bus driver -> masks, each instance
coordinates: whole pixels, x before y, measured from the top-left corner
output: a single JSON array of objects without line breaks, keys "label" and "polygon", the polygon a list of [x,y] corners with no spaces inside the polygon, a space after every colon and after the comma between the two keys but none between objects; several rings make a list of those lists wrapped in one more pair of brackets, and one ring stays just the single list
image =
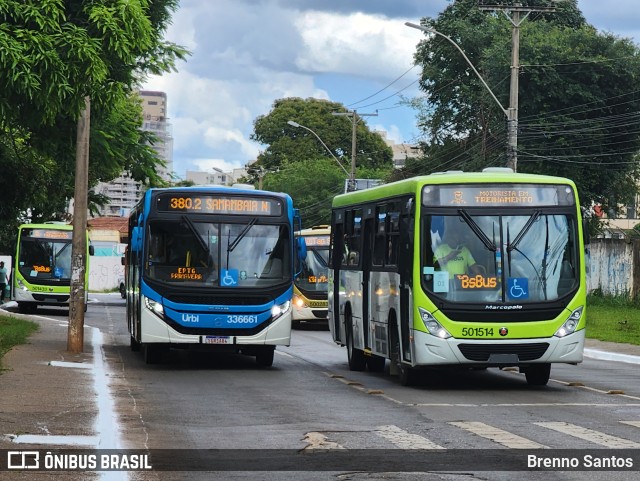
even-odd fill
[{"label": "bus driver", "polygon": [[468,274],[474,276],[478,274],[483,274],[483,267],[477,264],[470,250],[462,244],[457,245],[454,249],[450,244],[451,240],[450,238],[440,244],[434,251],[434,268],[437,270],[448,271],[450,280],[456,275],[461,275]]}]

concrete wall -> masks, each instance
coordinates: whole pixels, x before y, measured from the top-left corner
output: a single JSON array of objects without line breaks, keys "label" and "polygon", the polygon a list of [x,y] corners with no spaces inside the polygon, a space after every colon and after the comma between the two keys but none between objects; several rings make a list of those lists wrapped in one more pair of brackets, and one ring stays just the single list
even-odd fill
[{"label": "concrete wall", "polygon": [[89,271],[89,291],[101,291],[110,290],[118,287],[120,280],[124,275],[124,267],[121,263],[121,257],[92,256],[90,260]]},{"label": "concrete wall", "polygon": [[102,242],[94,242],[95,246],[96,255],[90,257],[89,264],[89,291],[102,291],[114,289],[119,287],[120,280],[124,278],[124,267],[121,260],[126,244]]},{"label": "concrete wall", "polygon": [[640,288],[640,270],[639,266],[640,252],[640,239],[614,239],[610,238],[604,239],[592,239],[588,246],[587,265],[587,281],[588,293],[598,288],[605,294],[614,296],[625,295],[636,297]]}]

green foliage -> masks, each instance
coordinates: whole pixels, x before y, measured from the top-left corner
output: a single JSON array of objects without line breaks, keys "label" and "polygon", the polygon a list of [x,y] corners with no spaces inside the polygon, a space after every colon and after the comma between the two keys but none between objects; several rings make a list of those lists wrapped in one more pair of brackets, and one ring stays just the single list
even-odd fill
[{"label": "green foliage", "polygon": [[300,210],[304,228],[322,224],[329,224],[332,199],[336,195],[343,192],[345,175],[340,169],[336,167],[334,161],[326,158],[315,158],[286,163],[279,171],[265,175],[262,186],[266,190],[289,193],[294,202],[294,206]]},{"label": "green foliage", "polygon": [[[74,192],[76,138],[77,120],[88,95],[91,100],[90,125],[90,187],[113,179],[126,170],[135,179],[148,186],[162,185],[156,169],[162,162],[150,146],[156,139],[151,134],[141,131],[142,110],[135,92],[141,80],[148,74],[157,74],[173,70],[176,60],[185,58],[188,52],[182,47],[163,41],[162,37],[178,0],[95,0],[90,2],[55,0],[0,0],[0,161],[4,171],[0,178],[0,252],[11,253],[14,228],[28,213],[31,220],[62,220],[68,203]],[[99,202],[101,197],[90,193],[90,201]]]},{"label": "green foliage", "polygon": [[[276,168],[288,162],[321,157],[331,158],[335,156],[346,171],[350,173],[352,154],[352,122],[350,116],[337,116],[332,113],[346,113],[346,109],[339,103],[316,99],[284,98],[275,101],[269,114],[258,117],[254,122],[254,131],[250,138],[268,147],[258,156],[257,165],[268,169]],[[383,168],[392,165],[392,152],[378,133],[371,132],[363,120],[357,122],[356,135],[356,167],[372,167]],[[290,126],[287,121],[293,121],[307,128]]]},{"label": "green foliage", "polygon": [[[640,119],[640,96],[637,92],[637,79],[640,75],[640,51],[631,41],[600,33],[586,23],[574,0],[556,5],[556,13],[530,15],[521,25],[519,59],[520,64],[519,87],[518,171],[564,176],[573,179],[578,186],[581,204],[588,208],[594,203],[601,204],[606,211],[615,210],[619,204],[628,204],[637,191],[639,139],[637,124]],[[458,44],[497,97],[498,104],[454,45],[440,35],[428,35],[419,45],[414,59],[422,68],[421,87],[426,96],[412,103],[420,109],[419,124],[423,126],[426,137],[423,147],[426,157],[408,163],[404,171],[395,174],[396,178],[451,169],[478,170],[484,167],[506,164],[506,117],[502,107],[509,107],[512,25],[502,12],[492,13],[479,10],[476,0],[454,0],[437,19],[425,18],[422,23],[448,36]],[[541,1],[521,2],[526,5],[550,5]]]},{"label": "green foliage", "polygon": [[603,341],[626,343],[640,345],[640,301],[624,296],[607,296],[599,292],[595,292],[588,296],[587,305],[587,336],[596,339]]},{"label": "green foliage", "polygon": [[[331,202],[334,196],[344,191],[344,181],[351,173],[353,126],[351,117],[346,115],[334,115],[334,113],[347,113],[346,109],[339,103],[316,99],[284,98],[275,101],[269,114],[258,117],[254,122],[254,132],[250,138],[267,146],[248,170],[249,176],[248,181],[257,185],[262,176],[264,189],[289,193],[293,198],[295,206],[301,210],[303,223],[306,227],[329,223]],[[356,123],[356,178],[385,178],[392,169],[392,152],[378,133],[370,131],[363,119]],[[298,127],[289,125],[287,121],[294,121],[302,126]]]},{"label": "green foliage", "polygon": [[0,315],[0,362],[3,355],[16,345],[23,344],[25,343],[30,335],[38,329],[38,325],[34,322],[22,320],[11,316]]}]

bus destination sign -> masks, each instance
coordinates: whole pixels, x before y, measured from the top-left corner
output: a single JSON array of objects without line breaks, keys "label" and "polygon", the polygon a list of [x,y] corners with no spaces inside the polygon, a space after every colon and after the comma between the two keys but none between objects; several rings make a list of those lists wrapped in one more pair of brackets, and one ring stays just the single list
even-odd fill
[{"label": "bus destination sign", "polygon": [[479,184],[475,185],[433,185],[425,186],[423,190],[423,205],[464,207],[481,206],[545,206],[572,205],[576,202],[569,186],[553,185],[512,184],[508,186],[497,184]]},{"label": "bus destination sign", "polygon": [[72,230],[56,230],[33,228],[35,229],[24,229],[22,232],[22,237],[37,238],[41,239],[58,240],[72,240],[73,234]]},{"label": "bus destination sign", "polygon": [[183,193],[178,195],[168,193],[159,195],[156,202],[156,207],[159,212],[171,212],[217,214],[250,215],[277,216],[282,215],[282,205],[279,200],[271,198],[244,196],[235,196],[211,194]]},{"label": "bus destination sign", "polygon": [[305,243],[307,247],[328,247],[330,244],[330,236],[304,236]]}]

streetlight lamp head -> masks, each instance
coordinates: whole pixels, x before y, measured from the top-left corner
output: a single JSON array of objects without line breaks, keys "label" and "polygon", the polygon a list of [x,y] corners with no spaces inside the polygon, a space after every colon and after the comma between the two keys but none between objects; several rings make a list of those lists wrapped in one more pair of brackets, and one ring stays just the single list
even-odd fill
[{"label": "streetlight lamp head", "polygon": [[405,22],[405,25],[410,27],[413,28],[427,32],[433,33],[433,29],[419,25],[409,22]]},{"label": "streetlight lamp head", "polygon": [[295,127],[301,127],[299,126],[301,125],[296,122],[291,120],[290,119],[287,123],[292,126]]}]

